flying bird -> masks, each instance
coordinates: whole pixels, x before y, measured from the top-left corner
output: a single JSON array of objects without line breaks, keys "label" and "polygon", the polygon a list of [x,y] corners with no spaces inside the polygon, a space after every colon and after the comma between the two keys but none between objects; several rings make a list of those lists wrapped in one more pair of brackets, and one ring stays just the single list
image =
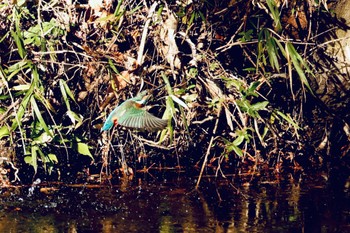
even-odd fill
[{"label": "flying bird", "polygon": [[114,109],[109,115],[100,131],[106,131],[111,129],[115,125],[120,125],[129,128],[152,132],[160,130],[166,128],[168,124],[168,120],[158,118],[148,112],[143,108],[145,105],[149,97],[147,89],[139,93],[136,97],[128,99]]}]

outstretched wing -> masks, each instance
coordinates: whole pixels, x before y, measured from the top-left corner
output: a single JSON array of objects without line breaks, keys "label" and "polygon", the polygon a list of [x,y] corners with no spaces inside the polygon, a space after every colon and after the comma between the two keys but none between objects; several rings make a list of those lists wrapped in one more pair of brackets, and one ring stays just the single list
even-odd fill
[{"label": "outstretched wing", "polygon": [[132,128],[141,130],[150,131],[150,132],[155,131],[161,130],[167,127],[168,121],[154,116],[148,112],[142,109],[132,109],[118,119],[118,124],[128,128]]}]

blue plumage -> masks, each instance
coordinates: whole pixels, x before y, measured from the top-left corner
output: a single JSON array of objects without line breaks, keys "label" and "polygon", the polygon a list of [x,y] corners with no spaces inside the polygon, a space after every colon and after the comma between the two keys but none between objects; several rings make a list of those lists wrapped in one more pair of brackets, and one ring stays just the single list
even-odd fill
[{"label": "blue plumage", "polygon": [[100,131],[106,131],[111,129],[115,125],[120,125],[125,127],[130,128],[141,130],[151,131],[161,130],[167,127],[168,120],[161,119],[152,115],[142,108],[146,102],[148,98],[146,90],[140,93],[135,97],[125,101],[114,109],[109,115],[106,120],[106,121]]},{"label": "blue plumage", "polygon": [[115,109],[110,113],[103,126],[101,129],[101,131],[106,131],[111,129],[114,124],[113,119],[113,117],[116,112],[118,108],[118,107]]}]

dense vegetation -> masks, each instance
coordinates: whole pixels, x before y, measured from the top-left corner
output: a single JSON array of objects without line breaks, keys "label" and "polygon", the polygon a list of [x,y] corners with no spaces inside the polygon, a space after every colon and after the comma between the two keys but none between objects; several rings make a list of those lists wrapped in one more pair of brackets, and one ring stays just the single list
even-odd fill
[{"label": "dense vegetation", "polygon": [[[1,162],[11,182],[32,182],[33,178],[71,182],[81,182],[96,173],[107,179],[118,178],[121,171],[130,175],[137,170],[195,168],[195,175],[212,174],[223,177],[232,174],[246,172],[253,174],[265,170],[280,172],[284,169],[302,169],[334,167],[346,162],[349,150],[346,132],[350,118],[344,113],[348,107],[348,90],[344,90],[343,98],[331,102],[344,101],[343,108],[330,108],[321,98],[325,93],[317,92],[322,78],[319,60],[325,49],[324,38],[328,38],[331,25],[340,27],[325,1],[215,1],[134,1],[130,0],[106,1],[22,1],[5,1],[0,4],[0,134]],[[118,127],[107,133],[100,132],[103,122],[116,105],[137,94],[142,89],[153,90],[150,112],[169,121],[167,129],[157,133],[136,132]]]}]

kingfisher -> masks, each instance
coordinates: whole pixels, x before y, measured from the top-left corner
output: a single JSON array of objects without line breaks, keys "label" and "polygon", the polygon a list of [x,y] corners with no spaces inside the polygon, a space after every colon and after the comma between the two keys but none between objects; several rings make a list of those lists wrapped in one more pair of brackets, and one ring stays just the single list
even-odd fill
[{"label": "kingfisher", "polygon": [[111,129],[113,125],[120,125],[129,128],[135,129],[152,132],[156,131],[161,130],[167,127],[168,120],[158,118],[148,112],[143,108],[147,101],[149,96],[147,90],[146,90],[139,93],[136,97],[128,99],[114,109],[109,115],[106,120],[106,121],[100,131],[106,131]]}]

